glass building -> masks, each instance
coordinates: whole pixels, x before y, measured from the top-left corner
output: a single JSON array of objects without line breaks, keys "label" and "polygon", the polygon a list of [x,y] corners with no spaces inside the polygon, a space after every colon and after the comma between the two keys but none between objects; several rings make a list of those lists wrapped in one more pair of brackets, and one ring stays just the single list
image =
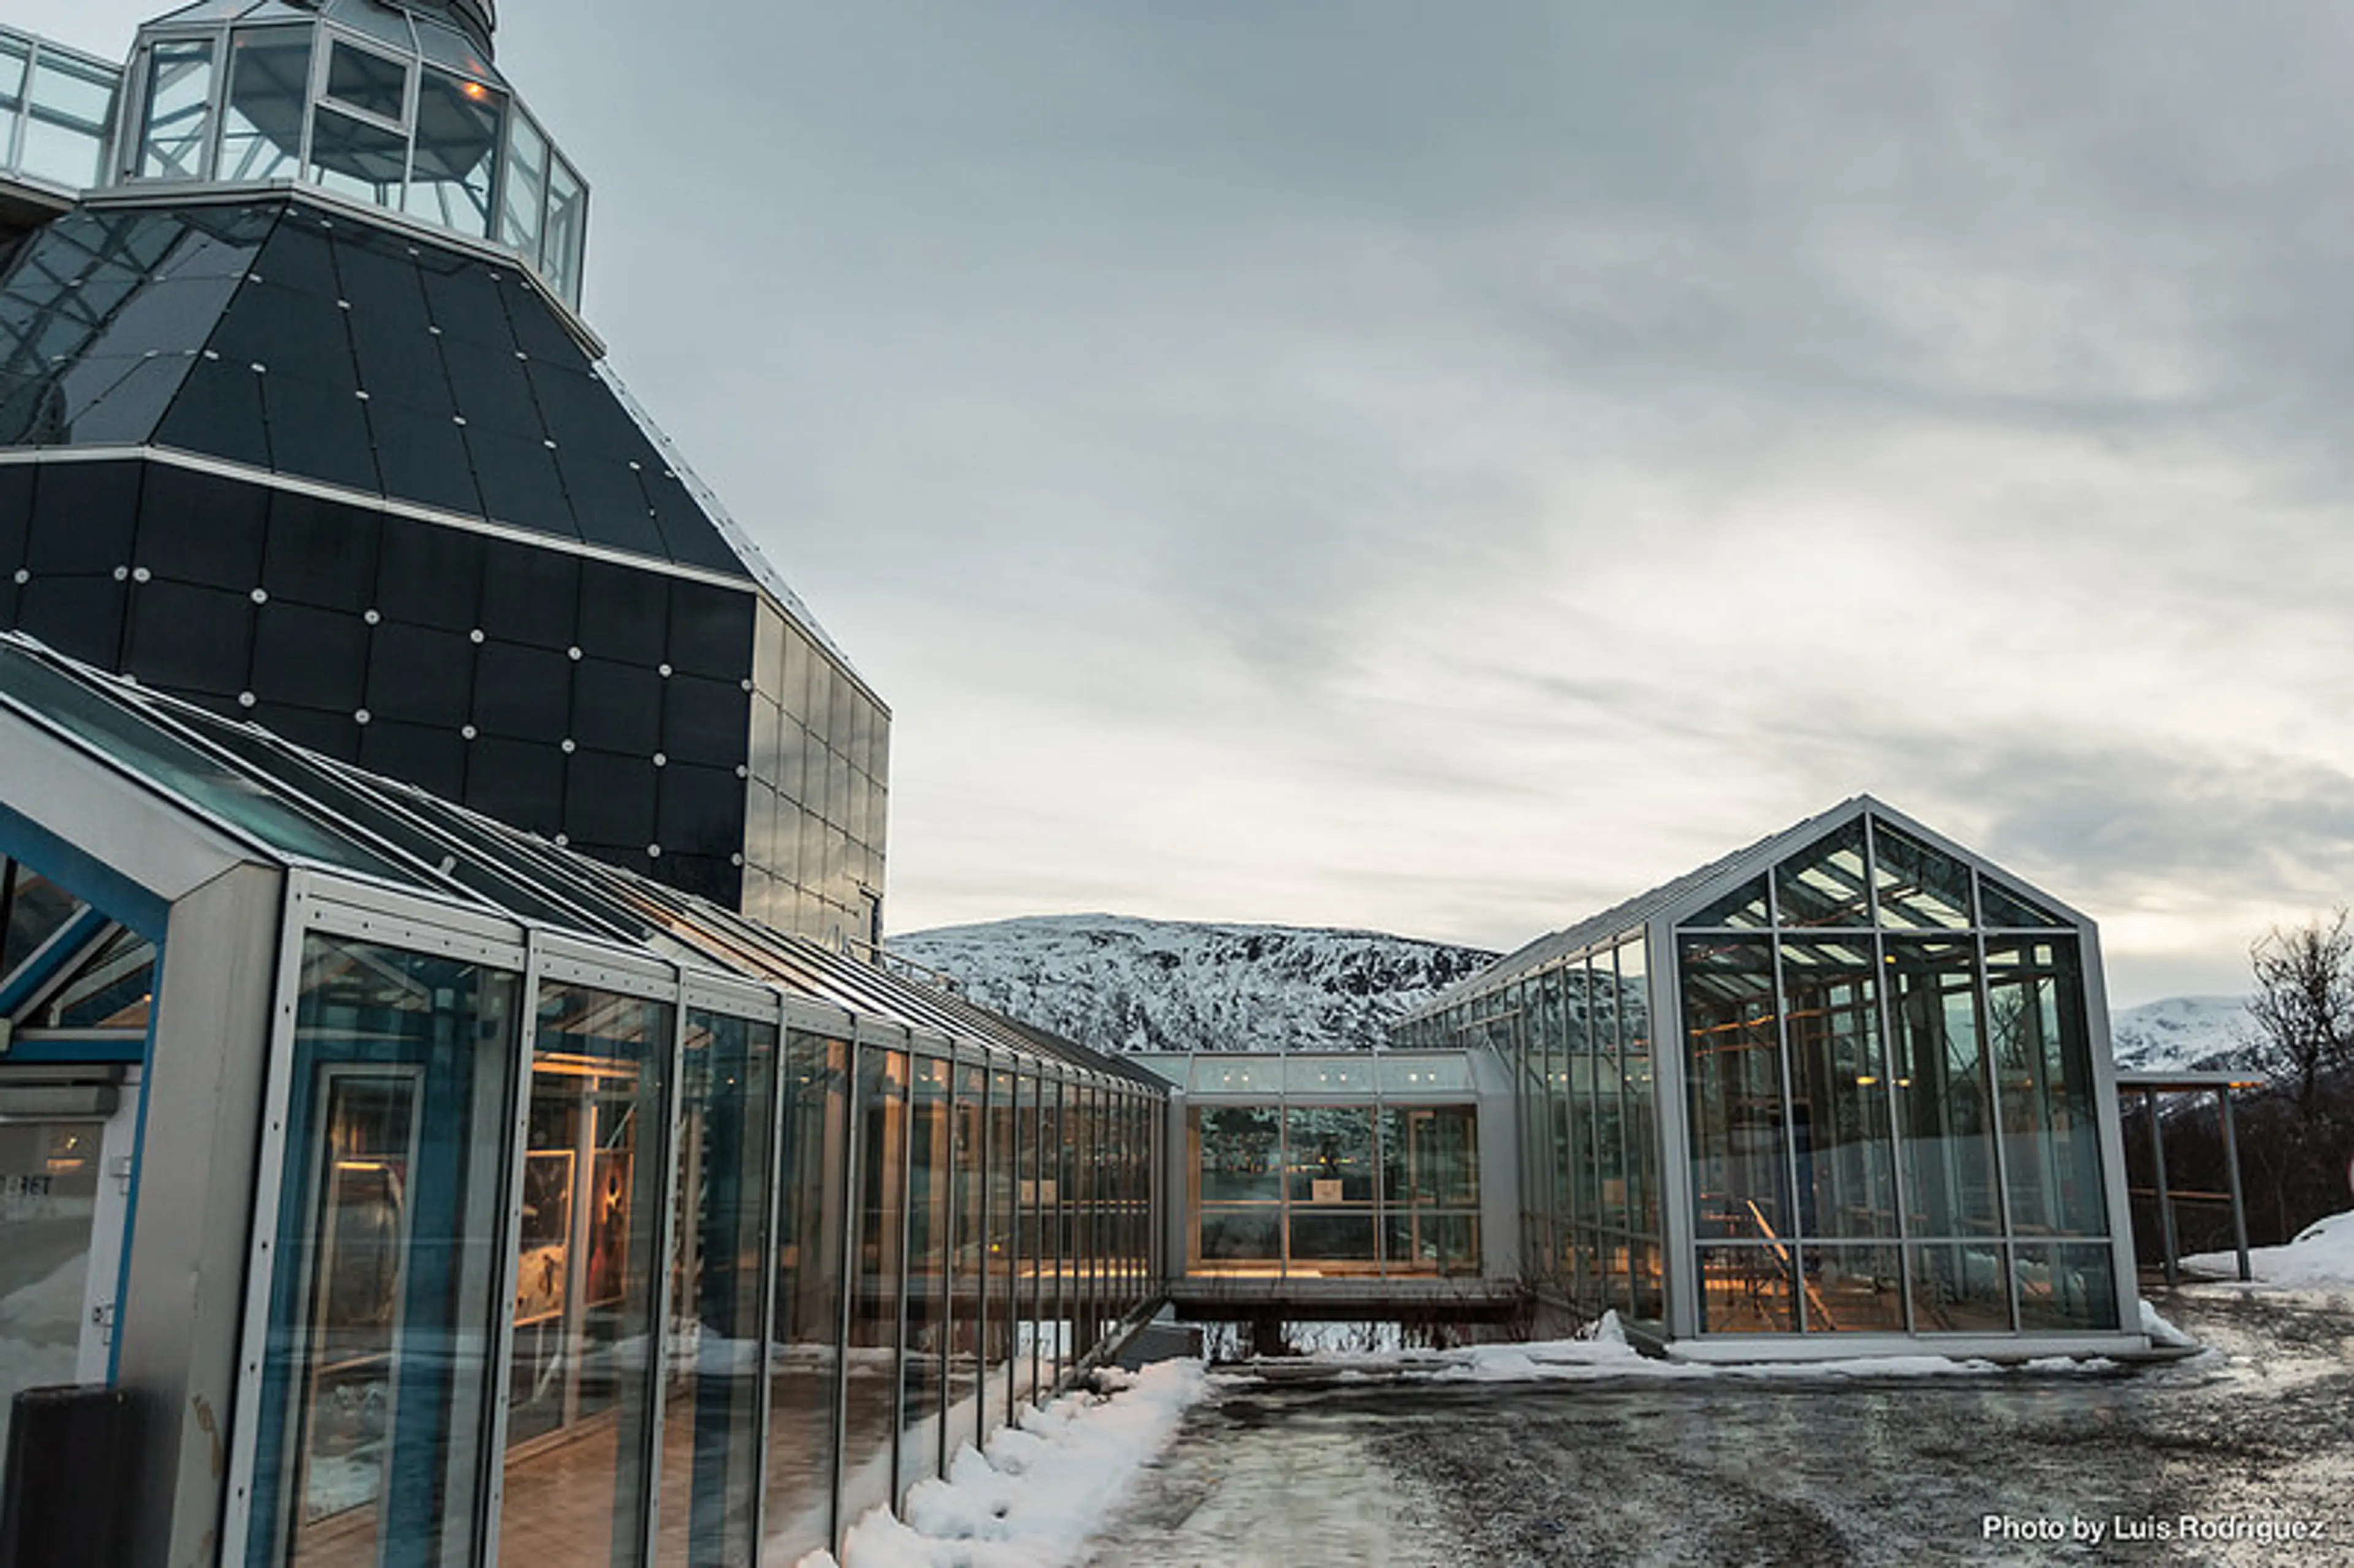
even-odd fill
[{"label": "glass building", "polygon": [[0,1403],[31,1384],[105,1383],[132,1396],[135,1480],[64,1499],[78,1515],[119,1509],[140,1563],[753,1565],[825,1547],[1110,1347],[1159,1300],[1154,1190],[1170,1096],[1163,1080],[405,785],[0,633]]},{"label": "glass building", "polygon": [[1400,1022],[1399,1044],[1489,1052],[1509,1068],[1516,1106],[1522,1267],[1539,1295],[1589,1316],[1608,1308],[1681,1355],[1840,1353],[1898,1337],[1995,1354],[2139,1340],[2137,1300],[2097,935],[2091,920],[1869,797],[1858,800],[1522,949]]},{"label": "glass building", "polygon": [[1481,1242],[1490,1218],[1510,1219],[1510,1187],[1483,1178],[1482,1147],[1508,1149],[1510,1102],[1484,1053],[1384,1051],[1367,1054],[1139,1054],[1128,1058],[1167,1077],[1180,1090],[1182,1140],[1172,1140],[1176,1162],[1167,1177],[1178,1234],[1170,1255],[1183,1261],[1180,1298],[1246,1297],[1255,1284],[1302,1304],[1365,1294],[1348,1287],[1459,1283],[1510,1276],[1509,1255],[1492,1259]]},{"label": "glass building", "polygon": [[889,711],[622,387],[578,311],[585,260],[588,186],[494,65],[487,0],[200,0],[147,24],[123,68],[0,31],[0,622],[81,659],[791,930],[844,945],[879,940],[885,883]]}]

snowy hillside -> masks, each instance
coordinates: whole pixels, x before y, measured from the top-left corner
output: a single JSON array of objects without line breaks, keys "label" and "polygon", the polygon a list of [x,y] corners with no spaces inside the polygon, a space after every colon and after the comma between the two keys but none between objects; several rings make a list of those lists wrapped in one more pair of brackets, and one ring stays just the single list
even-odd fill
[{"label": "snowy hillside", "polygon": [[1099,1049],[1132,1051],[1357,1050],[1382,1044],[1390,1020],[1491,961],[1491,953],[1368,932],[1167,922],[1092,915],[1025,918],[912,933],[889,940],[889,952],[953,977],[974,1001]]},{"label": "snowy hillside", "polygon": [[2241,998],[2206,996],[2168,998],[2116,1012],[2112,1019],[2114,1054],[2118,1068],[2129,1071],[2235,1069],[2247,1065],[2250,1052],[2242,1036],[2252,1024]]}]

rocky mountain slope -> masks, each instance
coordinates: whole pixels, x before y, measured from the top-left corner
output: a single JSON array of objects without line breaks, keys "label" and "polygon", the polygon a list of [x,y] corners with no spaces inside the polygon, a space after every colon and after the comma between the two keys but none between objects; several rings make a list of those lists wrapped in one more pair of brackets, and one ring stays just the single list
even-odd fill
[{"label": "rocky mountain slope", "polygon": [[949,975],[976,1001],[1098,1048],[1129,1051],[1294,1051],[1368,1049],[1384,1042],[1389,1021],[1486,965],[1496,954],[1364,931],[1169,922],[1091,915],[1024,918],[909,933],[887,943],[891,954]]},{"label": "rocky mountain slope", "polygon": [[2243,1036],[2253,1025],[2241,997],[2200,996],[2169,998],[2117,1012],[2112,1016],[2112,1036],[2115,1064],[2123,1071],[2235,1070],[2248,1065],[2252,1054]]}]

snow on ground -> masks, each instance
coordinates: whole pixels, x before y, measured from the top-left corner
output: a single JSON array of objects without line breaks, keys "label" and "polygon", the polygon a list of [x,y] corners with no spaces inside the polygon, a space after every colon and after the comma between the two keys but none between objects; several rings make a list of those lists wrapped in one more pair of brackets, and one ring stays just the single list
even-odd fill
[{"label": "snow on ground", "polygon": [[921,1482],[909,1495],[905,1524],[879,1508],[871,1511],[850,1531],[841,1563],[823,1551],[805,1557],[796,1568],[1055,1568],[1071,1560],[1143,1464],[1159,1455],[1172,1440],[1186,1411],[1214,1383],[1198,1360],[1156,1363],[1134,1375],[1108,1368],[1094,1374],[1101,1393],[1076,1392],[1024,1414],[1020,1428],[1002,1428],[991,1436],[984,1454],[966,1446],[955,1457],[948,1479]]},{"label": "snow on ground", "polygon": [[[2313,1224],[2285,1245],[2251,1248],[2250,1262],[2254,1283],[2287,1288],[2354,1285],[2354,1211],[2329,1216]],[[2180,1260],[2183,1268],[2189,1275],[2237,1281],[2238,1266],[2236,1251],[2194,1254]]]},{"label": "snow on ground", "polygon": [[[1628,1343],[1615,1312],[1608,1312],[1585,1336],[1565,1340],[1480,1346],[1440,1354],[1442,1365],[1429,1374],[1437,1381],[1508,1382],[1654,1378],[1898,1378],[1988,1374],[2007,1370],[1996,1361],[1927,1354],[1869,1356],[1790,1362],[1701,1363],[1657,1360],[1641,1354]],[[2049,1357],[2015,1364],[2010,1370],[2038,1372],[2109,1371],[2116,1364],[2104,1358]]]}]

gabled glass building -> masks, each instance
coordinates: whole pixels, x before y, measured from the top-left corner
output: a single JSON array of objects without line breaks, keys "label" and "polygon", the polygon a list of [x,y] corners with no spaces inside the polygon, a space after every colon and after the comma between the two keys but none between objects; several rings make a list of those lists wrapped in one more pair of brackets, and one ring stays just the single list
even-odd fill
[{"label": "gabled glass building", "polygon": [[580,315],[588,186],[495,66],[488,0],[200,0],[148,23],[122,68],[0,30],[0,620],[73,655],[787,928],[843,944],[879,941],[884,895],[889,710],[623,388]]},{"label": "gabled glass building", "polygon": [[1517,1106],[1522,1268],[1538,1293],[1587,1316],[1611,1309],[1679,1356],[1833,1355],[1912,1340],[1943,1351],[2009,1355],[2142,1342],[2097,935],[2093,921],[1869,796],[1859,799],[1521,949],[1400,1022],[1399,1044],[1487,1050],[1509,1065]]},{"label": "gabled glass building", "polygon": [[32,1384],[102,1384],[127,1396],[127,1468],[5,1502],[75,1531],[121,1530],[111,1552],[69,1560],[146,1564],[545,1563],[747,1568],[826,1546],[1106,1351],[1160,1298],[1153,1215],[1169,1093],[1161,1079],[674,889],[5,634],[0,656],[0,1404]]}]

